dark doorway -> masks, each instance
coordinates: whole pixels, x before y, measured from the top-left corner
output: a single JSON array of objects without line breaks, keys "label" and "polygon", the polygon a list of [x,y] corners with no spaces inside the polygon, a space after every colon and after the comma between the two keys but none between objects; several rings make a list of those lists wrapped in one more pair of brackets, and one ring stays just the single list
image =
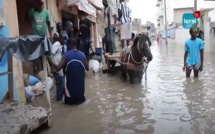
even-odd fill
[{"label": "dark doorway", "polygon": [[[17,6],[17,12],[19,28],[19,35],[30,35],[32,34],[32,30],[31,21],[29,17],[28,18],[28,14],[31,8],[33,8],[33,0],[16,0]],[[23,62],[23,73],[29,74],[33,75],[34,74],[33,71],[33,67],[32,62]],[[41,71],[42,67],[42,62],[37,63],[39,64],[39,71]]]},{"label": "dark doorway", "polygon": [[31,0],[16,0],[17,6],[18,19],[19,29],[19,34],[22,35],[30,35],[32,33],[31,22],[29,18],[28,17],[28,13],[33,6],[33,1]]},{"label": "dark doorway", "polygon": [[62,18],[62,23],[65,30],[65,25],[66,21],[71,21],[72,22],[74,27],[73,26],[74,32],[74,34],[75,36],[78,31],[78,19],[77,15],[72,14],[65,11],[63,11],[61,12]]}]

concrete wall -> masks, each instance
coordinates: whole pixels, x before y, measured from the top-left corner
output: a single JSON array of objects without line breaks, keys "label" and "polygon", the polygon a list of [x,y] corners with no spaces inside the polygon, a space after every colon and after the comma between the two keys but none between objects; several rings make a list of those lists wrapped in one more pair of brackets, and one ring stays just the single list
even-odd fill
[{"label": "concrete wall", "polygon": [[176,45],[180,45],[180,46],[184,47],[185,41],[190,38],[189,31],[189,29],[188,29],[179,28],[175,29],[175,37],[174,42]]},{"label": "concrete wall", "polygon": [[175,9],[173,10],[174,14],[174,22],[178,24],[182,24],[182,18],[184,13],[193,13],[193,8],[177,8],[179,9]]},{"label": "concrete wall", "polygon": [[215,53],[215,37],[212,32],[211,34],[210,32],[210,27],[211,29],[210,22],[206,22],[204,25],[204,37],[205,43],[204,41],[205,45],[205,52]]},{"label": "concrete wall", "polygon": [[[5,0],[0,0],[0,7],[3,7],[5,13],[6,21],[6,26],[0,28],[0,34],[4,36],[5,37],[15,37],[19,35],[19,32],[17,14],[16,2],[15,0],[11,1]],[[22,63],[16,59],[14,57],[13,60],[13,78],[14,82],[13,91],[13,96],[15,97],[10,99],[19,100],[24,103],[25,99],[26,98],[22,98],[22,96],[17,96],[17,92],[19,92],[24,89],[24,85],[22,79],[20,79],[20,75],[21,77],[23,73],[22,70]],[[4,75],[6,76],[1,76],[0,79],[1,87],[0,100],[1,102],[2,98],[8,90],[9,89],[8,82],[8,75]],[[3,59],[0,63],[0,72],[5,71],[9,71],[7,70],[8,64],[8,58],[6,54],[5,54]]]}]

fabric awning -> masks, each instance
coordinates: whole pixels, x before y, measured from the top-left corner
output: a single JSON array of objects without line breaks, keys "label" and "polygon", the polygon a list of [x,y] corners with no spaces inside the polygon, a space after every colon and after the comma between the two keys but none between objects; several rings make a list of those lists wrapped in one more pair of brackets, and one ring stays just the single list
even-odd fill
[{"label": "fabric awning", "polygon": [[103,3],[102,5],[102,0],[90,0],[90,1],[100,8],[104,8]]},{"label": "fabric awning", "polygon": [[88,14],[96,17],[96,9],[90,4],[89,4],[87,0],[67,0],[67,1],[66,5],[69,6],[76,5],[77,6],[79,10],[86,12]]}]

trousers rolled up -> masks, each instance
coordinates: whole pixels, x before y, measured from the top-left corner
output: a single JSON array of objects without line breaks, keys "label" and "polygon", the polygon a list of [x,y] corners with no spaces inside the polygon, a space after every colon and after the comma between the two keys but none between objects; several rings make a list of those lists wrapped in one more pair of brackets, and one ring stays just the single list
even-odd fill
[{"label": "trousers rolled up", "polygon": [[115,53],[116,51],[115,38],[115,30],[116,30],[114,26],[108,26],[107,37],[110,42],[110,53]]}]

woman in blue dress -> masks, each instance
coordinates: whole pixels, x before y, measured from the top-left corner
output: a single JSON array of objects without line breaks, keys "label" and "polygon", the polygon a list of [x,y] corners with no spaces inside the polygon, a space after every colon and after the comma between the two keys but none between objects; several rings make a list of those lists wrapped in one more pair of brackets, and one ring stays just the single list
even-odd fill
[{"label": "woman in blue dress", "polygon": [[58,65],[56,65],[54,64],[49,56],[47,56],[47,59],[50,65],[57,71],[64,69],[64,74],[65,74],[64,78],[65,83],[64,88],[64,95],[63,99],[65,104],[72,105],[77,105],[82,103],[85,102],[85,70],[89,70],[89,68],[88,63],[84,54],[80,51],[76,49],[77,47],[77,42],[75,38],[69,38],[68,43],[68,51],[63,55],[61,60]]}]

